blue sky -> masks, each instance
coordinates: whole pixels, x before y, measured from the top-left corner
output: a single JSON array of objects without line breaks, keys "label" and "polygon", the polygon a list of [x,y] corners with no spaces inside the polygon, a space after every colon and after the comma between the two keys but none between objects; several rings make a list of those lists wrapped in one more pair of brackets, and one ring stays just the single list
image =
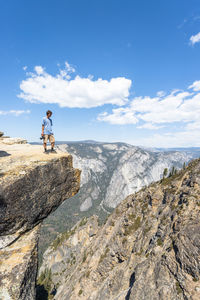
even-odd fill
[{"label": "blue sky", "polygon": [[0,80],[1,84],[0,103],[0,130],[11,136],[20,136],[32,141],[38,141],[41,131],[41,120],[48,108],[53,111],[54,132],[57,140],[81,140],[90,139],[109,142],[121,141],[137,145],[164,147],[187,146],[200,146],[200,0],[171,0],[167,1],[155,0],[49,0],[36,1],[7,0],[0,3]]}]

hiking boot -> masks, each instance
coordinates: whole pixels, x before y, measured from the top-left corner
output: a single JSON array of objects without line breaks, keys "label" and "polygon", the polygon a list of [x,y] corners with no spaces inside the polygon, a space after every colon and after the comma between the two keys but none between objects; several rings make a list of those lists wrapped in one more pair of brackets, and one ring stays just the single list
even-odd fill
[{"label": "hiking boot", "polygon": [[44,153],[47,154],[48,154],[47,149],[44,149]]}]

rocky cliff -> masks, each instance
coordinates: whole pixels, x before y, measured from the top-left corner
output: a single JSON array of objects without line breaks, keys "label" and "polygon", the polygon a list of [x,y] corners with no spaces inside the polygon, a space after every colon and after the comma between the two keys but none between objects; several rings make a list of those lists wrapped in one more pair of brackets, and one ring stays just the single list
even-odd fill
[{"label": "rocky cliff", "polygon": [[191,151],[152,151],[135,146],[123,143],[72,143],[68,144],[58,145],[58,148],[62,151],[66,151],[72,154],[74,159],[74,165],[82,170],[81,186],[81,190],[77,197],[81,198],[79,210],[82,211],[86,211],[95,206],[99,206],[103,209],[114,208],[127,196],[132,193],[141,189],[142,187],[147,185],[162,178],[164,169],[168,168],[169,171],[173,166],[178,169],[182,168],[184,162],[187,163],[193,158],[198,157],[199,153],[195,153]]},{"label": "rocky cliff", "polygon": [[55,238],[57,234],[69,229],[82,218],[91,216],[95,214],[99,216],[100,221],[104,221],[107,216],[125,197],[147,185],[162,178],[164,168],[171,170],[173,165],[178,169],[182,168],[183,164],[188,162],[200,154],[198,151],[192,152],[191,149],[182,151],[161,151],[149,150],[123,143],[76,142],[66,144],[58,145],[58,148],[64,152],[67,152],[73,155],[74,166],[82,170],[81,177],[81,185],[80,192],[74,197],[72,201],[67,201],[54,213],[49,216],[45,221],[41,229],[40,244],[39,249],[42,253],[48,244]]},{"label": "rocky cliff", "polygon": [[43,154],[43,150],[41,146],[34,146],[27,144],[23,139],[13,139],[1,137],[0,142],[0,300],[31,300],[35,299],[35,283],[37,271],[37,248],[39,224],[66,199],[73,196],[78,192],[80,183],[80,171],[72,167],[72,156],[68,154],[59,152],[55,154]]},{"label": "rocky cliff", "polygon": [[200,300],[200,294],[200,163],[199,159],[190,163],[187,168],[182,170],[175,175],[153,184],[127,197],[114,211],[103,226],[99,227],[97,217],[92,217],[77,224],[71,231],[64,233],[58,237],[44,255],[44,261],[40,271],[39,280],[44,280],[46,272],[51,273],[51,289],[54,285],[54,300],[74,300],[78,299],[97,300],[158,300]]}]

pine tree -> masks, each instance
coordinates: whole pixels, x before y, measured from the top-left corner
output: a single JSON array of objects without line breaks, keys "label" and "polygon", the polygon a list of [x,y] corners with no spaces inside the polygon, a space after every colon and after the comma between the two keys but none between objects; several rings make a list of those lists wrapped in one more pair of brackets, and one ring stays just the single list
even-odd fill
[{"label": "pine tree", "polygon": [[175,168],[176,167],[172,166],[171,175],[173,176],[175,173]]},{"label": "pine tree", "polygon": [[163,178],[165,178],[167,176],[168,172],[168,168],[165,168],[163,172]]}]

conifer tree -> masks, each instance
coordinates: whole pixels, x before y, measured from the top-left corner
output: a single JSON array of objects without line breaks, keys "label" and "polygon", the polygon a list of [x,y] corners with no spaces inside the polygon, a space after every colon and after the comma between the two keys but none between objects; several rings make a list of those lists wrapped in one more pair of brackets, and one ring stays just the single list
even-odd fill
[{"label": "conifer tree", "polygon": [[168,172],[168,168],[165,168],[163,172],[163,178],[165,178],[167,176]]}]

